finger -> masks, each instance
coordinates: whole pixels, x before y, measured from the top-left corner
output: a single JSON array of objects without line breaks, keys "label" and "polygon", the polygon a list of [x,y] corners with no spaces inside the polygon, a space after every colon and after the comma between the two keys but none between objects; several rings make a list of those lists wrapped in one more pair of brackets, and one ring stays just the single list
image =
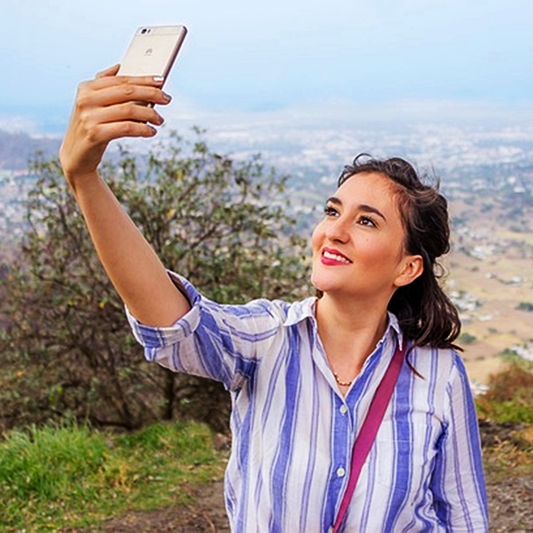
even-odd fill
[{"label": "finger", "polygon": [[100,105],[109,105],[115,102],[134,100],[143,101],[164,105],[170,102],[171,98],[161,90],[161,83],[157,78],[149,77],[131,77],[105,76],[93,80],[82,82],[78,88],[78,96],[92,100],[95,95],[97,98],[104,97],[104,104],[97,100]]},{"label": "finger", "polygon": [[111,85],[107,87],[95,90],[94,87],[87,87],[88,91],[82,98],[86,98],[90,103],[100,106],[107,106],[130,102],[143,102],[147,104],[155,104],[164,105],[168,104],[171,100],[170,96],[157,87],[142,85],[133,85],[129,83],[120,83]]},{"label": "finger", "polygon": [[156,135],[157,131],[153,126],[140,122],[124,121],[122,122],[116,122],[100,124],[93,129],[91,139],[94,144],[106,144],[114,140],[126,137],[134,138],[149,137]]},{"label": "finger", "polygon": [[[96,88],[103,88],[116,85],[125,84],[144,86],[162,87],[164,80],[161,76],[134,76],[112,75],[99,75],[93,82]],[[102,74],[109,72],[113,72],[112,68],[102,72]]]},{"label": "finger", "polygon": [[91,116],[92,123],[96,126],[100,124],[107,124],[117,122],[132,121],[137,122],[148,123],[159,126],[164,123],[163,117],[152,108],[132,102],[121,104],[103,108],[95,109]]},{"label": "finger", "polygon": [[96,74],[96,78],[99,79],[105,77],[115,76],[118,71],[120,67],[119,63],[105,69],[101,71]]}]

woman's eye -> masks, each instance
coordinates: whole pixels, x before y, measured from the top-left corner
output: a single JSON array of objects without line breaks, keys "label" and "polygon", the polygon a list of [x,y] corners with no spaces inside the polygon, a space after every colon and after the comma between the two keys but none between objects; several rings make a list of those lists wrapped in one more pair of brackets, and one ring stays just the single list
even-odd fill
[{"label": "woman's eye", "polygon": [[372,227],[376,227],[376,225],[375,221],[371,218],[367,216],[361,216],[359,220],[359,223],[362,225]]},{"label": "woman's eye", "polygon": [[324,209],[324,212],[326,216],[334,216],[337,214],[337,210],[334,208],[330,206],[326,206]]}]

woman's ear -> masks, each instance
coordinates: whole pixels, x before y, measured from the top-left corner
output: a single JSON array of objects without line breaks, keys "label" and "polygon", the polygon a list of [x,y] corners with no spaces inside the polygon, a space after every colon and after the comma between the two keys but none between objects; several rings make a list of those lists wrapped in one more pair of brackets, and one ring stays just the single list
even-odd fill
[{"label": "woman's ear", "polygon": [[404,258],[403,263],[403,267],[400,273],[393,284],[397,287],[405,286],[409,284],[419,277],[423,273],[424,267],[423,260],[422,256],[418,255],[409,255]]}]

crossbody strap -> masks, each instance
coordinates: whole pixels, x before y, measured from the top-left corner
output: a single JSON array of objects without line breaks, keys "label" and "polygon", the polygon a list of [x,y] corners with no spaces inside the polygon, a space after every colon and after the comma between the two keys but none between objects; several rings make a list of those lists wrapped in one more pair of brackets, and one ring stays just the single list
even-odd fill
[{"label": "crossbody strap", "polygon": [[348,482],[333,529],[334,533],[338,532],[347,512],[359,475],[374,441],[384,415],[396,384],[404,359],[404,351],[398,346],[384,376],[383,377],[377,389],[370,405],[369,410],[362,425],[353,447],[352,453],[350,475]]}]

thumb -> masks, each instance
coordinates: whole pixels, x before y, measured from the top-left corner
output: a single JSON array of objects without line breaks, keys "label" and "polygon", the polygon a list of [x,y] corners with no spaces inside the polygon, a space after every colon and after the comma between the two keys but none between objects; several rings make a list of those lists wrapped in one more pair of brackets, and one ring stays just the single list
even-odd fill
[{"label": "thumb", "polygon": [[100,78],[112,76],[116,75],[120,67],[119,63],[114,65],[105,69],[104,70],[97,73],[96,78]]}]

